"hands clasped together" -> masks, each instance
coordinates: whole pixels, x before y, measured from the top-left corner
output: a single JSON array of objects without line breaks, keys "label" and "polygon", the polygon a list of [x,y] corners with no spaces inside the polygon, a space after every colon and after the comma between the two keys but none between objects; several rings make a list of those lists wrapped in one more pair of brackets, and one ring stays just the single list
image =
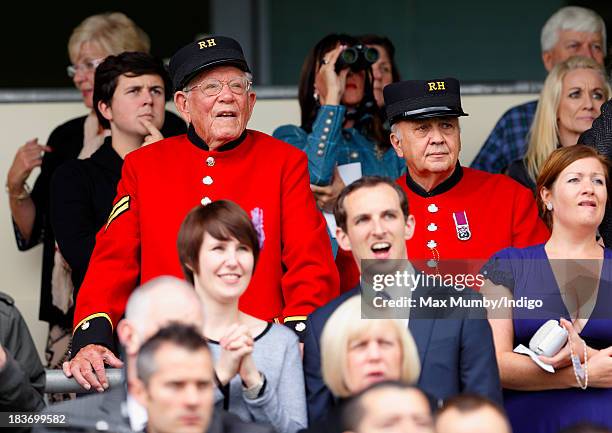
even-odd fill
[{"label": "hands clasped together", "polygon": [[221,351],[219,359],[216,366],[216,371],[217,377],[222,385],[229,383],[234,376],[239,375],[246,388],[251,388],[261,383],[262,377],[256,366],[252,356],[254,345],[254,340],[247,326],[238,324],[234,324],[228,328],[227,332],[220,342]]}]

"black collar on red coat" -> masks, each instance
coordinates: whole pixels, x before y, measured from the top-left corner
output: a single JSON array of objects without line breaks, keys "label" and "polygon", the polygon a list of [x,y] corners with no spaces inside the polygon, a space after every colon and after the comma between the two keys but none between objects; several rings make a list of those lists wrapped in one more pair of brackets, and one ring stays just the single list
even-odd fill
[{"label": "black collar on red coat", "polygon": [[443,193],[448,191],[456,185],[457,185],[462,178],[463,174],[463,170],[459,162],[457,162],[455,169],[449,178],[447,179],[430,191],[427,191],[423,188],[411,178],[408,170],[406,176],[406,182],[407,186],[411,191],[420,196],[425,197],[432,197]]},{"label": "black collar on red coat", "polygon": [[[198,136],[192,124],[189,124],[187,135],[189,140],[195,145],[200,148],[206,151],[210,151],[209,147],[202,138]],[[245,140],[247,133],[245,129],[238,139],[229,142],[215,149],[217,151],[227,151],[235,148]]]}]

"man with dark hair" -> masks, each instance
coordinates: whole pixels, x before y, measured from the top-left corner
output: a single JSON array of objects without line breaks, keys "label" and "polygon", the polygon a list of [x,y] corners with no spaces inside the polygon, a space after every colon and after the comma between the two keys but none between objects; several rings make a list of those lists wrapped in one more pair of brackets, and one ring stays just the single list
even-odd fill
[{"label": "man with dark hair", "polygon": [[464,394],[452,398],[446,401],[444,405],[437,413],[435,417],[435,421],[436,431],[447,433],[512,433],[511,427],[505,413],[501,407],[495,403],[481,396],[476,395]]},{"label": "man with dark hair", "polygon": [[137,356],[137,375],[139,380],[134,383],[133,395],[146,409],[148,414],[147,433],[202,433],[208,428],[214,407],[214,398],[213,361],[205,339],[197,330],[189,326],[174,324],[161,329],[142,345]]},{"label": "man with dark hair", "polygon": [[[501,388],[490,326],[486,320],[468,318],[464,317],[444,319],[442,315],[410,307],[402,316],[415,341],[418,350],[421,368],[418,385],[436,400],[442,400],[461,392],[473,392],[501,402]],[[408,202],[404,190],[397,184],[388,179],[377,177],[363,177],[345,188],[339,195],[335,210],[338,244],[343,250],[351,252],[361,272],[372,264],[384,263],[394,267],[394,271],[384,273],[392,274],[401,267],[407,272],[415,271],[409,260],[406,244],[414,234],[416,224],[414,215],[408,213]],[[346,300],[361,293],[363,301],[372,290],[358,285],[326,305],[316,310],[309,316],[306,332],[303,358],[309,418],[311,424],[322,417],[336,401],[322,380],[321,367],[320,338],[325,324],[333,312]],[[430,296],[430,288],[418,283],[411,294],[414,299]],[[410,288],[396,294],[402,296],[410,295]],[[362,305],[362,314],[366,304],[366,300]],[[462,293],[468,297],[468,290]]]},{"label": "man with dark hair", "polygon": [[105,138],[104,144],[88,159],[70,161],[58,168],[51,182],[51,220],[60,252],[71,270],[71,277],[75,292],[64,296],[68,308],[76,296],[83,280],[95,245],[95,235],[104,225],[110,215],[125,156],[143,145],[164,138],[158,130],[163,126],[165,115],[165,102],[170,92],[170,79],[162,62],[146,53],[127,52],[116,56],[109,56],[96,68],[93,101],[100,124],[111,130],[111,136]]},{"label": "man with dark hair", "polygon": [[212,356],[202,335],[194,327],[178,324],[173,324],[161,329],[140,347],[137,360],[137,373],[139,380],[135,382],[134,391],[135,398],[147,409],[148,414],[147,433],[227,433],[234,432],[267,433],[273,431],[269,427],[243,422],[233,415],[226,413],[221,416],[213,417],[214,401],[214,376]]},{"label": "man with dark hair", "polygon": [[343,432],[348,433],[375,433],[389,431],[400,433],[434,433],[430,402],[427,397],[419,388],[395,381],[383,381],[370,386],[353,397],[343,406],[341,414],[341,421]]},{"label": "man with dark hair", "polygon": [[[541,50],[542,60],[545,68],[549,73],[555,65],[575,55],[588,57],[603,65],[607,50],[606,39],[606,27],[602,18],[592,10],[576,6],[566,6],[555,12],[545,23],[541,32]],[[536,100],[515,106],[504,113],[497,123],[473,161],[470,167],[493,173],[502,173],[513,161],[523,157],[527,149],[527,136],[535,115],[537,104]]]},{"label": "man with dark hair", "polygon": [[[241,310],[263,320],[284,323],[299,334],[304,331],[306,315],[338,294],[338,279],[324,220],[317,210],[309,185],[308,162],[305,154],[292,146],[259,132],[246,129],[256,101],[256,94],[251,90],[252,77],[241,47],[236,40],[221,36],[211,36],[181,48],[170,60],[170,70],[175,91],[174,101],[183,118],[190,124],[188,134],[160,141],[127,156],[113,209],[99,237],[76,305],[71,370],[91,371],[90,365],[117,360],[111,350],[113,327],[122,315],[127,297],[136,285],[161,274],[180,276],[182,272],[175,245],[178,231],[184,216],[197,204],[206,205],[214,200],[229,199],[241,206],[251,217],[258,232],[262,253],[251,283],[240,299]],[[105,381],[104,370],[100,369],[90,383],[100,390]]]}]

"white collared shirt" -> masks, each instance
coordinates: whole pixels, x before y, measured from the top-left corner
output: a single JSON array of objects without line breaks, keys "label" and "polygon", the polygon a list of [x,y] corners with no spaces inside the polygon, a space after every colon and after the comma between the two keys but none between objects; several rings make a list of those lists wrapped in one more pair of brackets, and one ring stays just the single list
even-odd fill
[{"label": "white collared shirt", "polygon": [[138,432],[143,431],[146,426],[148,419],[148,415],[146,409],[134,398],[128,393],[127,398],[127,410],[131,428],[134,431]]}]

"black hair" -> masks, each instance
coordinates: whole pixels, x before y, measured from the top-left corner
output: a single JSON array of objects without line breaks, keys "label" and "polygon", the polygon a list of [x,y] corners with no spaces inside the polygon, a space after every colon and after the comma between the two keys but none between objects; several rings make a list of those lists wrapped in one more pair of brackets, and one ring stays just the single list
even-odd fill
[{"label": "black hair", "polygon": [[203,350],[210,355],[209,349],[206,341],[202,334],[193,326],[175,322],[159,329],[156,333],[143,343],[138,352],[136,365],[138,378],[146,385],[148,384],[152,375],[156,372],[155,357],[161,346],[165,344],[171,344],[175,346],[186,350],[191,353]]},{"label": "black hair", "polygon": [[162,61],[146,53],[140,52],[125,52],[115,56],[109,56],[96,68],[94,82],[93,106],[100,124],[106,129],[110,129],[110,123],[100,112],[98,106],[101,101],[109,106],[117,86],[118,78],[122,75],[133,77],[144,75],[157,75],[161,77],[164,83],[165,101],[169,100],[172,94],[172,84],[168,73]]}]

